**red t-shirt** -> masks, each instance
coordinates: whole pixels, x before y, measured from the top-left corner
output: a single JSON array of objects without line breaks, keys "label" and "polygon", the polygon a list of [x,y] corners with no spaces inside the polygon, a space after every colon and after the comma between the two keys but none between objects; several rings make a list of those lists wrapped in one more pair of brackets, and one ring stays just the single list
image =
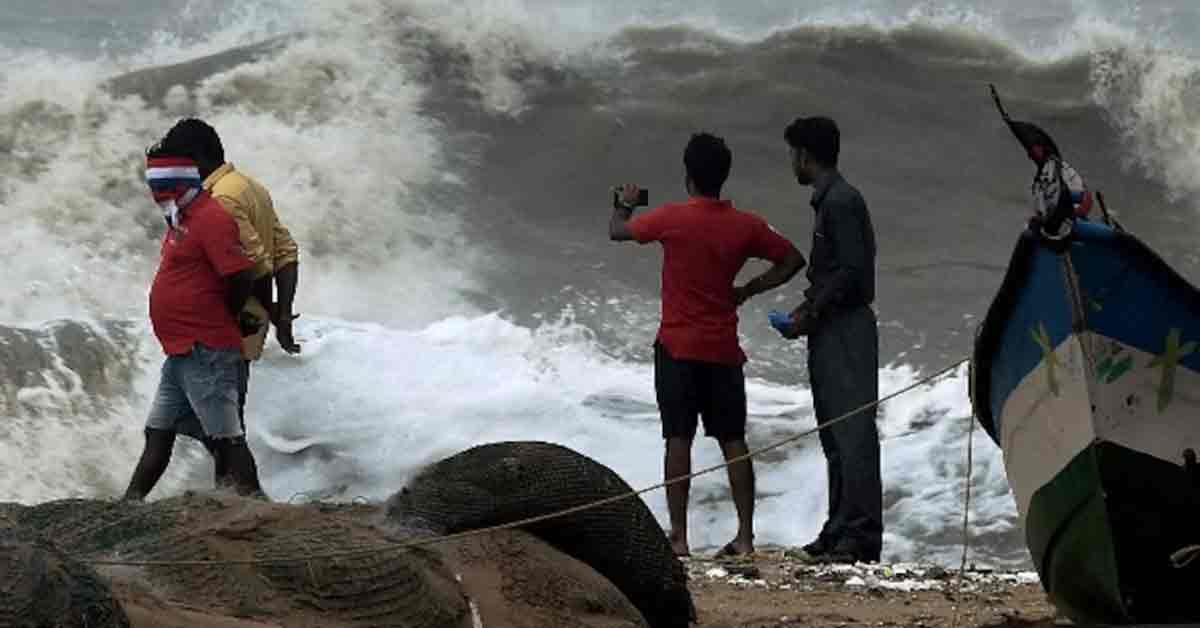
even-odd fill
[{"label": "red t-shirt", "polygon": [[747,359],[738,342],[738,319],[734,297],[734,280],[749,258],[758,258],[780,263],[795,250],[793,244],[777,233],[760,217],[734,208],[731,202],[694,197],[684,204],[669,204],[637,217],[628,224],[634,237],[639,243],[662,242],[664,250],[662,281],[662,323],[657,337],[673,358],[741,366]]},{"label": "red t-shirt", "polygon": [[203,192],[184,211],[179,230],[168,229],[162,241],[160,265],[150,292],[150,315],[154,331],[167,355],[183,355],[189,353],[197,342],[214,349],[240,349],[242,345],[240,330],[234,317],[227,307],[225,278],[253,267],[240,242],[238,228],[232,216],[207,193]]}]

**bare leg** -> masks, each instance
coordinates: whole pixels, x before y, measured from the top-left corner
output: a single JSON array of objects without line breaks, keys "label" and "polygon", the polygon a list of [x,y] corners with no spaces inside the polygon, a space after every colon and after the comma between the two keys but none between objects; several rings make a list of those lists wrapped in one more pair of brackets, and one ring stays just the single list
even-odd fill
[{"label": "bare leg", "polygon": [[[239,366],[238,379],[238,415],[243,434],[246,434],[245,423],[245,407],[248,394],[248,382],[250,374],[251,361],[243,360]],[[228,456],[218,456],[213,439],[207,438],[202,441],[204,445],[214,459],[214,484],[220,486],[225,482],[225,478],[229,475]],[[257,466],[251,454],[250,461],[253,477],[257,479],[258,475]]]},{"label": "bare leg", "polygon": [[[666,491],[671,528],[669,537],[675,554],[681,556],[689,555],[688,537],[687,510],[691,483],[690,478],[667,486]],[[666,450],[664,467],[666,480],[691,475],[691,460],[692,438],[672,437],[666,440]]]},{"label": "bare leg", "polygon": [[218,487],[231,487],[240,495],[266,499],[267,497],[261,486],[258,476],[255,462],[244,437],[212,439],[210,451],[214,452],[216,467],[224,472],[217,482]]},{"label": "bare leg", "polygon": [[221,455],[217,443],[214,439],[207,437],[200,441],[213,459],[214,467],[214,486],[220,487],[223,483],[223,479],[227,477],[229,473],[228,467],[228,457]]},{"label": "bare leg", "polygon": [[[739,523],[737,536],[730,544],[735,552],[739,554],[752,553],[754,549],[753,517],[755,494],[755,478],[751,459],[746,459],[730,464],[727,468],[731,489]],[[744,438],[720,443],[726,461],[746,455],[749,451]]]},{"label": "bare leg", "polygon": [[134,472],[124,498],[128,500],[141,501],[150,493],[168,467],[173,450],[176,434],[171,431],[152,429],[147,428],[145,432],[145,444],[143,452]]},{"label": "bare leg", "polygon": [[[248,395],[248,382],[250,377],[251,361],[243,360],[239,369],[238,402],[238,411],[240,423],[243,434],[248,436],[245,420],[245,408]],[[257,486],[258,471],[257,466],[252,454],[247,450],[251,470]],[[261,487],[257,490],[261,493]]]}]

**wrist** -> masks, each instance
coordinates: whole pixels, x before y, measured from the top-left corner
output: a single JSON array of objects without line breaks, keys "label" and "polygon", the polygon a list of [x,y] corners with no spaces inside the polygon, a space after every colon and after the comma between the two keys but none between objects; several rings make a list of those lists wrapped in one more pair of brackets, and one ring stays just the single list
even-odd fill
[{"label": "wrist", "polygon": [[749,281],[743,286],[743,290],[748,297],[753,297],[762,293],[761,284],[761,278],[755,277]]}]

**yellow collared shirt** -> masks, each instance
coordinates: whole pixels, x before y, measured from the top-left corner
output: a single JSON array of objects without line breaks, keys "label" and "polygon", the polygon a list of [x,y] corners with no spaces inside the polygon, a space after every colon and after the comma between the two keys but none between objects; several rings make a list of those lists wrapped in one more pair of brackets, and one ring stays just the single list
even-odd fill
[{"label": "yellow collared shirt", "polygon": [[269,193],[260,183],[236,170],[233,164],[227,163],[208,176],[203,185],[233,216],[239,227],[240,238],[248,255],[254,263],[256,277],[272,274],[287,264],[298,261],[298,247],[287,228],[279,220]]},{"label": "yellow collared shirt", "polygon": [[[256,279],[271,275],[288,264],[298,261],[299,253],[298,246],[288,230],[279,219],[268,191],[260,183],[236,170],[232,163],[226,163],[206,178],[202,186],[230,213],[237,223],[241,242],[249,258],[253,261]],[[244,339],[243,355],[247,359],[257,359],[261,354],[266,334],[265,324],[259,334]],[[246,302],[245,310],[265,322],[270,319],[266,308],[253,297]]]}]

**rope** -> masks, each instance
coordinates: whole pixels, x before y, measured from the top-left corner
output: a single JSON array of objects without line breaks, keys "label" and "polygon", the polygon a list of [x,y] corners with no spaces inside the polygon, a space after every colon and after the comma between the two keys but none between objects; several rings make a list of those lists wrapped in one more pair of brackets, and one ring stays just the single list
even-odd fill
[{"label": "rope", "polygon": [[736,463],[760,456],[852,418],[861,412],[875,408],[889,401],[930,383],[968,362],[971,358],[963,358],[906,387],[816,427],[719,464],[642,489],[555,512],[523,519],[499,525],[430,538],[417,539],[401,543],[391,543],[384,547],[376,545],[368,548],[296,556],[250,559],[174,561],[156,560],[119,560],[79,559],[86,564],[101,566],[159,567],[203,567],[241,565],[271,565],[305,563],[313,561],[366,556],[459,540],[500,531],[520,528],[550,520],[564,517],[646,494],[689,479],[716,472]]},{"label": "rope", "polygon": [[1097,189],[1096,196],[1102,212],[1102,215],[1106,225],[1118,231],[1124,231],[1124,228],[1119,221],[1112,217],[1105,203],[1103,193]]},{"label": "rope", "polygon": [[973,439],[976,423],[974,415],[969,417],[971,425],[967,435],[967,456],[962,534],[963,540],[963,547],[959,575],[959,584],[961,587],[962,575],[966,570],[969,546],[969,521],[972,492],[973,458]]},{"label": "rope", "polygon": [[[969,544],[969,522],[973,468],[973,439],[977,422],[973,414],[968,417],[971,425],[967,433],[967,454],[963,516],[962,536],[963,547],[960,566],[955,583],[953,595],[956,599],[961,592],[967,567]],[[961,604],[956,604],[954,618],[951,625],[957,628],[959,624]]]}]

